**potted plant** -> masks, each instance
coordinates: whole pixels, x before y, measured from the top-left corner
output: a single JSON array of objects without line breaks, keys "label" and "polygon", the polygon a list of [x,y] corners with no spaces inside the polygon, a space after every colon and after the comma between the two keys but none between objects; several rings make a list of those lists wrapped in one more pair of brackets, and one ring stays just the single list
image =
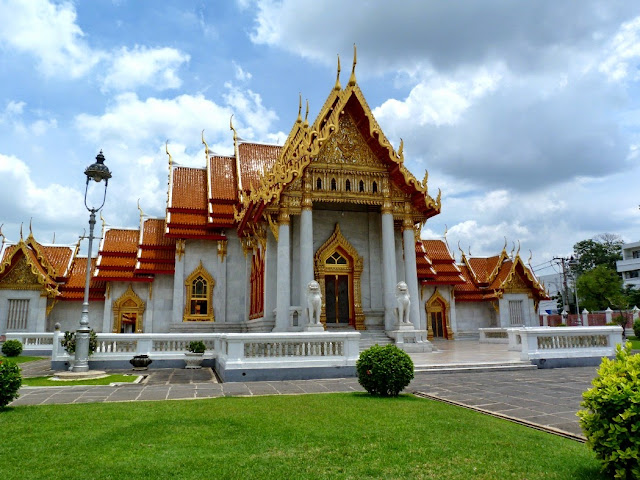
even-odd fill
[{"label": "potted plant", "polygon": [[206,349],[204,342],[200,341],[191,341],[187,347],[188,351],[185,355],[186,367],[184,368],[191,369],[200,369],[203,358],[204,353]]},{"label": "potted plant", "polygon": [[[75,360],[76,338],[76,334],[74,330],[74,332],[66,331],[62,340],[61,343],[62,346],[70,357],[69,364],[69,370],[73,369],[73,364]],[[89,344],[89,351],[88,353],[90,357],[96,350],[98,345],[97,335],[92,328],[90,331]]]}]

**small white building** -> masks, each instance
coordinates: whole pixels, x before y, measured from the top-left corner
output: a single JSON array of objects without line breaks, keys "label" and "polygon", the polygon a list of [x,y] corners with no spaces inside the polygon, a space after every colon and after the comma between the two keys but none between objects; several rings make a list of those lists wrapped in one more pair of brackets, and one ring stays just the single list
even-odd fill
[{"label": "small white building", "polygon": [[624,286],[631,286],[635,288],[640,287],[640,242],[635,242],[631,243],[622,244],[621,251],[623,259],[616,262],[617,271],[622,274]]}]

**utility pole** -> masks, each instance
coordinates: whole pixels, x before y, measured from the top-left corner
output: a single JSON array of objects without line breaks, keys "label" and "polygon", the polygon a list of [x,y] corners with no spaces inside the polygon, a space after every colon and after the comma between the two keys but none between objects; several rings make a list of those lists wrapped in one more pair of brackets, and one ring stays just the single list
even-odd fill
[{"label": "utility pole", "polygon": [[562,267],[563,283],[563,305],[564,303],[563,309],[569,314],[569,296],[568,292],[567,271],[567,259],[563,257],[554,257],[554,261],[555,260],[559,261]]}]

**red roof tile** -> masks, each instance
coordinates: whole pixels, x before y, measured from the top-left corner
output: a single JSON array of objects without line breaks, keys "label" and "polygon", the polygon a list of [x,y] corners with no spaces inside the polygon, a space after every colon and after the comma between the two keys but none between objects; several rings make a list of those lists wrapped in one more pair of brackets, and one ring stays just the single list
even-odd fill
[{"label": "red roof tile", "polygon": [[257,186],[265,168],[269,171],[275,163],[283,147],[275,145],[268,145],[245,142],[240,142],[238,146],[238,155],[242,179],[243,190],[249,190],[251,184]]},{"label": "red roof tile", "polygon": [[209,173],[210,201],[229,201],[234,203],[237,199],[237,181],[235,171],[235,157],[212,156],[209,160]]},{"label": "red roof tile", "polygon": [[174,167],[172,173],[173,177],[172,182],[171,203],[168,210],[176,209],[199,210],[206,210],[207,206],[207,173],[205,169],[200,168]]}]

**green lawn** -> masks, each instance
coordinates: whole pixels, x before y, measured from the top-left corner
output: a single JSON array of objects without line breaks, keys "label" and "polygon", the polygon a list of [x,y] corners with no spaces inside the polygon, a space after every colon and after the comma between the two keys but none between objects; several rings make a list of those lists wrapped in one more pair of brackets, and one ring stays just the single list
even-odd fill
[{"label": "green lawn", "polygon": [[47,357],[24,356],[20,356],[14,357],[10,357],[0,356],[4,362],[4,360],[11,361],[18,364],[23,363],[39,360],[43,360]]},{"label": "green lawn", "polygon": [[139,377],[136,375],[109,375],[105,377],[96,379],[89,379],[66,381],[60,381],[52,380],[51,376],[23,378],[22,386],[31,386],[35,387],[46,386],[65,386],[88,385],[107,385],[118,382],[123,383],[130,383],[135,381]]},{"label": "green lawn", "polygon": [[394,399],[376,398],[358,393],[296,396],[232,397],[191,401],[135,402],[49,406],[16,407],[0,412],[1,449],[0,466],[2,480],[19,479],[158,479],[217,478],[222,479],[377,478],[457,479],[599,479],[599,464],[585,445],[464,409],[407,395]]},{"label": "green lawn", "polygon": [[632,350],[640,350],[640,339],[636,338],[638,337],[631,336],[626,339],[631,342],[632,346]]}]

